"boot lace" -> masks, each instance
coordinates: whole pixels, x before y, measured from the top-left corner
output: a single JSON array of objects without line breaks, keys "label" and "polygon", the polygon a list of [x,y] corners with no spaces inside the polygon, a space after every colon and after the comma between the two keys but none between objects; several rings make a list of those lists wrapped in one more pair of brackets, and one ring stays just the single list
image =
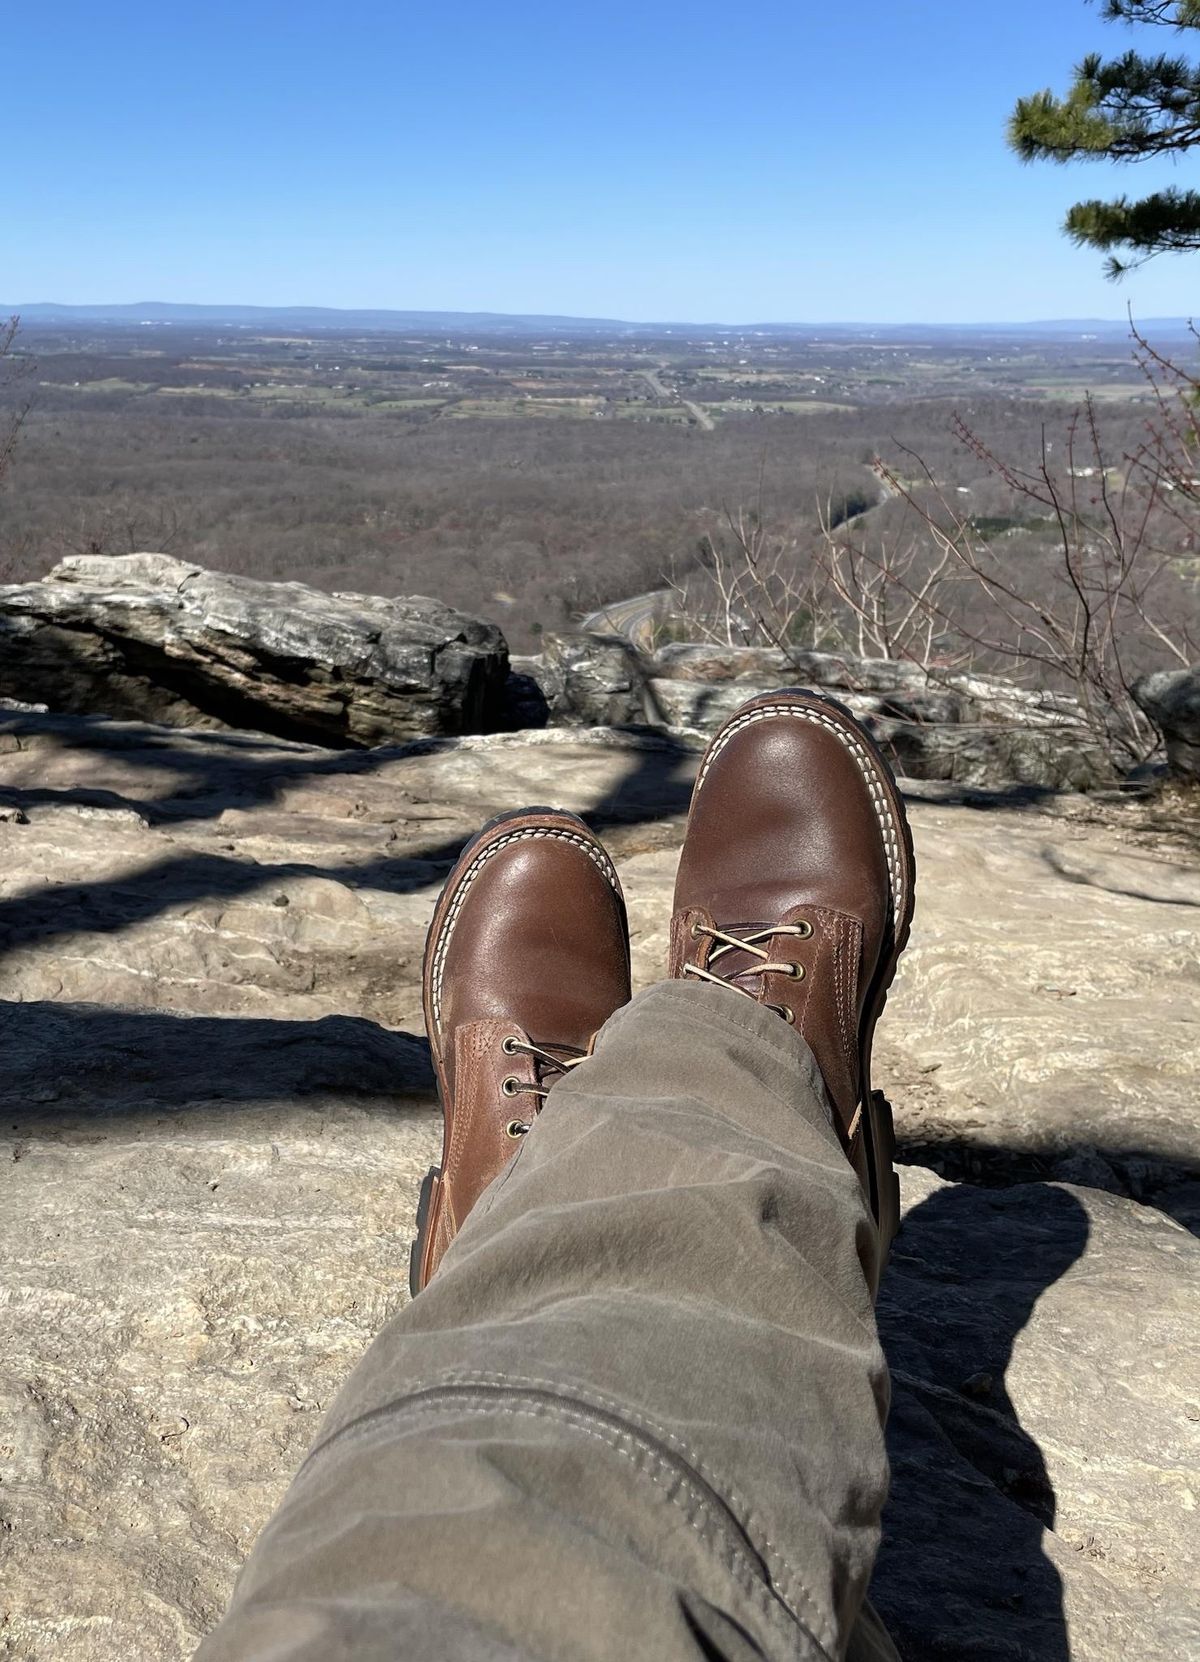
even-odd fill
[{"label": "boot lace", "polygon": [[[588,1057],[586,1052],[569,1045],[556,1045],[552,1049],[537,1045],[514,1036],[508,1036],[502,1042],[502,1051],[508,1056],[527,1055],[535,1060],[536,1083],[527,1083],[512,1074],[503,1080],[501,1088],[504,1095],[510,1099],[526,1093],[537,1099],[534,1111],[535,1116],[549,1093],[549,1087],[542,1085],[543,1074],[547,1069],[564,1075]],[[506,1125],[506,1133],[510,1138],[519,1139],[529,1132],[532,1122],[514,1118]]]},{"label": "boot lace", "polygon": [[[769,954],[760,943],[779,936],[807,939],[812,935],[812,925],[803,921],[789,925],[780,924],[736,934],[697,921],[692,924],[693,939],[707,938],[718,944],[708,957],[709,969],[689,963],[684,966],[684,973],[716,985],[725,986],[757,1002],[761,997],[764,977],[772,973],[784,975],[796,981],[802,980],[806,973],[803,965],[786,961],[772,961]],[[748,953],[759,962],[724,975],[713,972],[711,966],[731,951]],[[785,1005],[767,1003],[765,1007],[781,1015],[790,1024],[794,1024],[795,1013]],[[748,987],[741,984],[746,978],[755,981],[756,986]]]}]

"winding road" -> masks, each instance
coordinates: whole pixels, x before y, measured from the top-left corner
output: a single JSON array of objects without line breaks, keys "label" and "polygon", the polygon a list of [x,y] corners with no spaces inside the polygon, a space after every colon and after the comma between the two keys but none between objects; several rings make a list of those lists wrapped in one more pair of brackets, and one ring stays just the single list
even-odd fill
[{"label": "winding road", "polygon": [[613,602],[585,617],[578,626],[582,633],[611,636],[627,640],[640,651],[652,648],[654,630],[670,612],[675,597],[672,590],[663,589]]}]

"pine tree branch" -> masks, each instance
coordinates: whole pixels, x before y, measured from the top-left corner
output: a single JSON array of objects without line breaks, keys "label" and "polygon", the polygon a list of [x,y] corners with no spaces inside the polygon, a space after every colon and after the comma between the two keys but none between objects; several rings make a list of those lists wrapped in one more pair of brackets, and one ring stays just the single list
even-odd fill
[{"label": "pine tree branch", "polygon": [[1107,21],[1122,21],[1135,24],[1147,24],[1167,26],[1177,30],[1200,27],[1200,0],[1104,0],[1103,15]]},{"label": "pine tree branch", "polygon": [[[1184,154],[1200,144],[1200,67],[1181,55],[1127,52],[1109,60],[1092,53],[1081,62],[1065,97],[1046,90],[1018,100],[1007,125],[1008,144],[1022,160],[1135,162],[1158,156]],[[1200,251],[1200,193],[1170,187],[1136,200],[1123,196],[1111,201],[1092,199],[1078,202],[1069,210],[1062,229],[1076,244],[1104,250],[1125,250],[1133,259],[1111,254],[1105,265],[1108,277],[1116,278],[1162,253]],[[1100,0],[1106,20],[1161,25],[1175,30],[1200,29],[1200,0]]]},{"label": "pine tree branch", "polygon": [[1136,200],[1121,197],[1113,201],[1090,200],[1075,204],[1067,213],[1063,229],[1075,244],[1104,250],[1127,249],[1138,258],[1131,261],[1112,257],[1108,263],[1109,276],[1117,277],[1161,253],[1200,251],[1200,192],[1171,189]]},{"label": "pine tree branch", "polygon": [[1062,163],[1082,159],[1133,161],[1183,151],[1200,142],[1200,73],[1184,59],[1161,56],[1150,60],[1130,52],[1119,59],[1104,61],[1094,55],[1084,60],[1067,95],[1061,98],[1047,90],[1019,100],[1008,123],[1008,142],[1023,161],[1050,160]]}]

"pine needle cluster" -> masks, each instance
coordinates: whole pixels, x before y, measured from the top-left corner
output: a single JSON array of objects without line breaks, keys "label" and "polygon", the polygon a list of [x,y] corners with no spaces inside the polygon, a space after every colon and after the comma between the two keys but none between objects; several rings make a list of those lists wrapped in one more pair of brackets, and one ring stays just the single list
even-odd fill
[{"label": "pine needle cluster", "polygon": [[[1181,154],[1200,143],[1200,66],[1181,54],[1148,54],[1131,50],[1110,59],[1092,53],[1079,64],[1067,93],[1060,96],[1047,89],[1019,100],[1009,121],[1008,140],[1022,160],[1076,161],[1100,159],[1128,163],[1154,156]],[[1077,203],[1068,211],[1063,229],[1074,242],[1108,252],[1106,271],[1115,278],[1160,253],[1200,250],[1200,191],[1172,187],[1139,198],[1093,199]],[[1200,0],[1100,0],[1108,21],[1156,25],[1178,34],[1200,28]]]}]

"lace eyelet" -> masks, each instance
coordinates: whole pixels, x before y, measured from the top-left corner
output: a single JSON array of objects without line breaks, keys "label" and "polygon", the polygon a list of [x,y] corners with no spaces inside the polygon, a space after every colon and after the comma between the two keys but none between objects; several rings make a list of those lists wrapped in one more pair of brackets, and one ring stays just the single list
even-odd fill
[{"label": "lace eyelet", "polygon": [[515,1076],[508,1076],[502,1081],[501,1088],[504,1095],[511,1098],[518,1094],[521,1087],[521,1080]]},{"label": "lace eyelet", "polygon": [[691,926],[690,934],[693,939],[700,939],[704,931],[704,927],[699,920],[694,920]]},{"label": "lace eyelet", "polygon": [[813,933],[813,927],[811,923],[806,920],[799,920],[795,926],[797,933],[797,938],[806,939],[811,937]]},{"label": "lace eyelet", "polygon": [[794,1011],[788,1005],[781,1007],[781,1013],[788,1024],[794,1026],[796,1019]]},{"label": "lace eyelet", "polygon": [[530,1128],[528,1124],[515,1119],[509,1121],[505,1128],[507,1136],[515,1140],[520,1138],[527,1134]]},{"label": "lace eyelet", "polygon": [[806,973],[805,967],[801,964],[797,963],[793,964],[789,972],[790,978],[797,981],[804,980]]},{"label": "lace eyelet", "polygon": [[509,1035],[504,1038],[502,1042],[501,1048],[504,1054],[511,1056],[517,1054],[517,1049],[518,1041],[515,1036]]}]

